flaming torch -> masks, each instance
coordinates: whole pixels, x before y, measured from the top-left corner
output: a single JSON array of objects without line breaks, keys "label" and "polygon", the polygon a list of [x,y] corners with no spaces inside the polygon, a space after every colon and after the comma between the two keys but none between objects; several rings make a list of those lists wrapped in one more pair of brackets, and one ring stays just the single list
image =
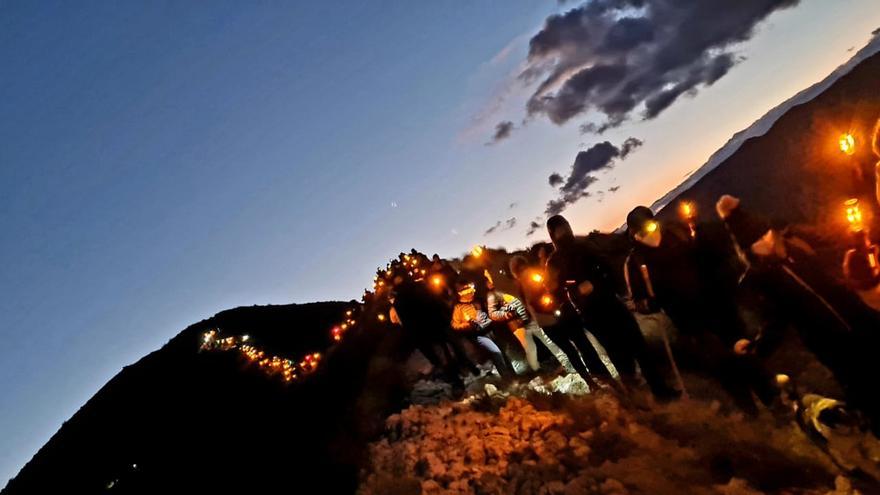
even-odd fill
[{"label": "flaming torch", "polygon": [[842,153],[848,156],[851,156],[855,154],[855,139],[853,135],[849,133],[845,133],[840,136],[839,141],[839,147]]},{"label": "flaming torch", "polygon": [[858,232],[862,231],[864,227],[863,222],[863,218],[861,210],[859,206],[859,201],[856,197],[848,200],[844,202],[847,221],[852,232]]},{"label": "flaming torch", "polygon": [[696,237],[695,223],[697,215],[697,211],[694,203],[687,201],[681,201],[679,208],[680,217],[687,223],[692,238]]}]

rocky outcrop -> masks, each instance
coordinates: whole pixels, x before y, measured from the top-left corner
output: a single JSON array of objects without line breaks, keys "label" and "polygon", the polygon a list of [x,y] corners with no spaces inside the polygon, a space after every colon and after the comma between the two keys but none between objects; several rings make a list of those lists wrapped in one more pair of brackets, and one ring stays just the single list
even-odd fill
[{"label": "rocky outcrop", "polygon": [[398,493],[454,494],[489,493],[576,495],[679,494],[747,495],[765,493],[848,494],[860,493],[794,425],[780,427],[769,415],[755,420],[721,414],[718,404],[693,400],[641,409],[625,406],[615,397],[605,393],[576,397],[535,393],[526,398],[513,394],[508,396],[487,385],[488,392],[461,401],[429,406],[413,406],[387,419],[385,435],[370,447],[370,462],[362,477],[359,493],[364,495]]}]

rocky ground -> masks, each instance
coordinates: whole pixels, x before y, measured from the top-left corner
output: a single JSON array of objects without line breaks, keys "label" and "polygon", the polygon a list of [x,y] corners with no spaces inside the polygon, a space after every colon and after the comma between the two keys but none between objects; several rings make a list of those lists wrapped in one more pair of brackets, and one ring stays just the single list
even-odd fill
[{"label": "rocky ground", "polygon": [[447,389],[437,382],[420,381],[413,395],[413,405],[387,419],[385,435],[370,446],[370,464],[363,472],[359,494],[459,493],[512,494],[686,494],[749,495],[763,493],[798,494],[833,494],[880,493],[875,485],[843,475],[828,456],[805,436],[795,423],[764,413],[756,419],[729,413],[718,401],[691,399],[661,405],[638,393],[633,400],[622,401],[608,391],[588,392],[586,385],[575,375],[534,379],[506,386],[484,379],[471,382],[466,398],[450,400]]}]

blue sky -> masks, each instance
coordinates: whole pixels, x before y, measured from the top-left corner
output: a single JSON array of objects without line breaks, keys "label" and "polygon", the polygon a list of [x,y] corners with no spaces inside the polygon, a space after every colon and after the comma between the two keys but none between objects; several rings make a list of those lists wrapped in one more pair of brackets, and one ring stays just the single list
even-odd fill
[{"label": "blue sky", "polygon": [[[0,479],[9,478],[97,389],[124,366],[155,349],[187,325],[231,306],[358,298],[376,266],[409,246],[454,257],[476,242],[511,247],[526,245],[525,227],[555,194],[546,182],[550,172],[568,170],[577,152],[602,139],[618,144],[631,135],[646,143],[630,158],[600,175],[597,187],[621,186],[619,193],[585,199],[566,211],[580,231],[617,226],[631,205],[651,202],[677,183],[737,131],[786,98],[823,77],[865,43],[880,20],[872,0],[805,0],[797,7],[772,14],[735,53],[746,58],[712,86],[680,100],[654,120],[627,123],[600,138],[580,135],[576,121],[559,126],[537,117],[522,125],[528,89],[515,78],[525,62],[528,43],[548,15],[577,5],[523,0],[472,2],[263,2],[246,6],[237,2],[0,2],[0,257],[0,336]],[[517,123],[511,139],[486,146],[499,120]],[[485,228],[510,217],[518,217],[517,227],[484,237]]]}]

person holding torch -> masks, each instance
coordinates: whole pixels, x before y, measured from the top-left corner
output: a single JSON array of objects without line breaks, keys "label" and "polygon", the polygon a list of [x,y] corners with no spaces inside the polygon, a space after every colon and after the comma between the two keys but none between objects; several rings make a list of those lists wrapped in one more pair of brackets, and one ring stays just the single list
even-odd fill
[{"label": "person holding torch", "polygon": [[[695,370],[715,378],[743,411],[754,415],[758,412],[752,396],[753,391],[766,406],[772,404],[778,395],[772,376],[763,370],[754,356],[737,356],[733,351],[733,345],[743,334],[731,285],[713,278],[717,272],[711,266],[709,250],[698,251],[698,243],[689,235],[692,230],[674,222],[660,223],[649,208],[640,205],[627,215],[627,227],[633,246],[624,266],[628,288],[637,311],[643,314],[663,312],[670,318],[680,333],[675,347],[680,351],[685,363]],[[672,367],[676,370],[675,361],[669,351]]]},{"label": "person holding torch", "polygon": [[547,263],[547,286],[551,296],[561,300],[567,297],[575,307],[585,327],[597,338],[608,354],[625,383],[632,384],[637,383],[636,362],[641,370],[643,376],[656,398],[667,399],[675,397],[679,394],[667,385],[655,359],[648,350],[639,326],[633,315],[617,296],[608,266],[584,240],[576,239],[568,221],[559,214],[547,219],[547,229],[555,248]]}]

